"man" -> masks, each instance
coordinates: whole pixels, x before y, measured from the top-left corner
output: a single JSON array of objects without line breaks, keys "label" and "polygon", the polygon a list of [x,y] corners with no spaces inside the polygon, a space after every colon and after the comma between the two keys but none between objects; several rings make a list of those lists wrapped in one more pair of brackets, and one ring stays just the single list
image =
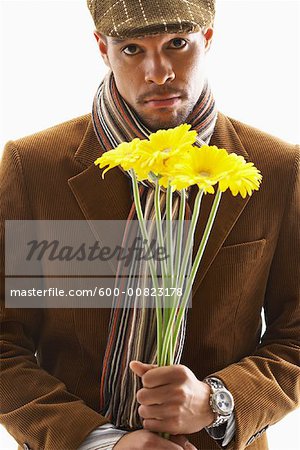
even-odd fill
[{"label": "man", "polygon": [[[143,429],[125,433],[99,413],[99,386],[109,352],[106,342],[111,311],[104,309],[12,309],[4,307],[4,285],[1,291],[2,376],[1,389],[1,421],[23,448],[54,450],[121,449],[215,449],[221,446],[231,449],[267,449],[265,430],[298,405],[299,399],[299,220],[299,148],[285,143],[217,112],[211,91],[204,77],[203,64],[213,36],[214,1],[179,2],[138,0],[116,2],[91,0],[88,4],[96,26],[95,35],[101,55],[111,71],[100,86],[94,101],[93,113],[6,145],[1,168],[1,213],[5,219],[90,220],[127,220],[131,206],[129,178],[117,168],[108,173],[100,185],[100,173],[93,163],[100,153],[113,147],[113,143],[188,122],[204,142],[233,151],[251,161],[261,170],[264,182],[259,192],[247,199],[224,197],[194,287],[192,309],[188,315],[185,345],[180,365],[160,368],[135,361],[130,364],[130,369],[144,386],[137,393],[138,411],[143,420]],[[196,236],[201,234],[211,199],[205,198]],[[267,329],[261,339],[261,309],[265,311]],[[1,243],[4,255],[4,221],[1,225]],[[169,441],[156,433],[166,432],[172,435]],[[210,401],[218,398],[221,402],[212,408]],[[192,190],[189,201],[192,207],[195,194]],[[0,271],[4,279],[4,257]]]}]

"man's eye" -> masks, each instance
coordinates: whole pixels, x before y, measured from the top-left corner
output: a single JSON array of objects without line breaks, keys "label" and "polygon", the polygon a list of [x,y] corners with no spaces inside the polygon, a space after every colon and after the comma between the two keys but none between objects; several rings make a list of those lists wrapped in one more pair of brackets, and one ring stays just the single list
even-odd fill
[{"label": "man's eye", "polygon": [[132,44],[127,46],[122,50],[125,54],[130,55],[134,55],[138,53],[139,53],[139,49],[137,45]]},{"label": "man's eye", "polygon": [[174,38],[171,42],[172,49],[173,48],[183,48],[187,45],[187,41],[181,38]]}]

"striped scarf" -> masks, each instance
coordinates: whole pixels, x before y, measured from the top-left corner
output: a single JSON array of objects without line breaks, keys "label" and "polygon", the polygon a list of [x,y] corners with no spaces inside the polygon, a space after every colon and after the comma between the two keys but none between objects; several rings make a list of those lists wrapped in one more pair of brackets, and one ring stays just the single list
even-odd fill
[{"label": "striped scarf", "polygon": [[[147,262],[133,259],[131,263],[129,276],[123,277],[125,261],[120,261],[118,265],[115,284],[114,292],[120,292],[119,296],[114,297],[110,316],[107,345],[104,357],[100,390],[100,412],[108,418],[118,428],[130,431],[142,428],[142,423],[137,410],[136,393],[142,387],[140,378],[133,374],[129,367],[130,361],[135,360],[156,364],[156,313],[154,307],[140,307],[141,303],[146,305],[150,298],[123,295],[121,291],[129,293],[131,287],[134,293],[137,286],[143,290],[146,286],[151,289],[152,283]],[[107,151],[114,148],[123,141],[128,142],[135,138],[145,139],[149,136],[150,132],[139,119],[136,114],[123,99],[118,92],[112,72],[109,72],[101,83],[94,98],[92,114],[93,125],[97,137],[103,150]],[[187,120],[198,133],[195,145],[201,147],[204,143],[208,144],[213,131],[217,117],[215,102],[208,84],[206,83],[196,105]],[[144,182],[139,184],[139,192],[150,239],[154,235],[155,223],[154,190],[151,183]],[[126,249],[140,231],[136,226],[130,226],[133,222],[137,223],[137,218],[134,201],[126,223],[122,247]],[[182,354],[185,335],[187,313],[187,309],[181,327],[177,346],[175,350],[175,364],[179,364]],[[180,195],[173,195],[173,220],[178,217]],[[166,194],[162,192],[160,200],[161,212],[164,219],[165,212]],[[186,201],[185,220],[190,217],[190,209]]]}]

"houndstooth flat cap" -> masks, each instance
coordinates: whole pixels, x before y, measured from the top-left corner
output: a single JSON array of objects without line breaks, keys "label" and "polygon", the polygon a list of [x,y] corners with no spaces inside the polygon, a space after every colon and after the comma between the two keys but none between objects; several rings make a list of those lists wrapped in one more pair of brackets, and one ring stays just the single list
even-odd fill
[{"label": "houndstooth flat cap", "polygon": [[166,33],[195,32],[209,25],[213,22],[215,13],[215,0],[107,0],[87,0],[87,4],[95,24],[97,30],[108,36],[124,38],[131,37],[141,37],[147,35]]}]

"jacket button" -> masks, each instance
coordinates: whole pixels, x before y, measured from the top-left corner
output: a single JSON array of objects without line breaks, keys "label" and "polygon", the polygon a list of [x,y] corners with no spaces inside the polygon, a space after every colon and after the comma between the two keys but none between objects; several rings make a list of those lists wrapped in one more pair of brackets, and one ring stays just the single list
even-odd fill
[{"label": "jacket button", "polygon": [[23,445],[23,450],[31,450],[29,446],[25,443]]}]

